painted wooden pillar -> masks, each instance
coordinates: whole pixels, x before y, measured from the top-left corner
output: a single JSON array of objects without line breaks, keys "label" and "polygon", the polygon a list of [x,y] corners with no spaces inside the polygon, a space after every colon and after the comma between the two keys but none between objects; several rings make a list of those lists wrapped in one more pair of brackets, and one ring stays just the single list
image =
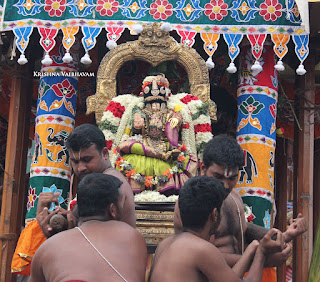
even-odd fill
[{"label": "painted wooden pillar", "polygon": [[297,77],[296,82],[295,101],[297,108],[299,122],[302,130],[295,128],[295,164],[297,164],[295,170],[294,193],[294,218],[298,213],[302,213],[308,224],[308,231],[294,241],[293,256],[293,281],[307,281],[309,267],[310,265],[313,246],[313,186],[314,166],[313,162],[314,158],[314,130],[315,78],[315,57],[312,51],[305,64],[307,71],[306,75],[302,77]]},{"label": "painted wooden pillar", "polygon": [[32,79],[28,70],[28,66],[20,67],[16,67],[13,76],[11,90],[10,107],[8,127],[5,167],[1,215],[0,232],[0,281],[11,281],[11,274],[10,265],[16,242],[21,226],[21,222],[18,223],[20,215],[18,214],[20,199],[24,199],[25,191],[26,163],[29,129],[29,123],[31,108],[32,90]]},{"label": "painted wooden pillar", "polygon": [[278,86],[277,73],[274,68],[275,62],[272,46],[266,43],[263,48],[259,62],[263,70],[256,69],[251,71],[252,64],[258,65],[253,57],[251,49],[247,46],[242,47],[239,81],[237,93],[238,99],[238,115],[237,140],[244,151],[245,157],[245,163],[244,167],[240,169],[239,174],[238,182],[235,189],[239,192],[242,197],[244,204],[248,205],[252,211],[254,216],[253,222],[261,226],[268,228],[272,227],[273,223],[274,195],[274,166],[276,139],[276,132],[275,121],[278,95],[277,88]]},{"label": "painted wooden pillar", "polygon": [[[288,158],[289,158],[287,150],[289,140],[282,138],[277,138],[276,159],[282,161],[277,161],[275,165],[275,178],[276,182],[275,189],[275,196],[277,207],[277,215],[275,225],[276,228],[283,232],[287,229],[287,199],[288,177]],[[286,282],[286,265],[285,263],[282,265],[277,267],[277,282]]]},{"label": "painted wooden pillar", "polygon": [[[39,84],[35,133],[35,151],[32,162],[30,172],[27,207],[26,224],[35,219],[38,197],[41,192],[60,192],[59,202],[59,206],[66,208],[70,183],[71,173],[71,167],[69,161],[69,156],[65,144],[66,139],[73,128],[75,123],[76,100],[76,96],[78,80],[77,76],[71,75],[76,73],[77,69],[77,64],[67,64],[62,61],[64,51],[61,44],[57,44],[50,55],[53,60],[52,64],[48,66],[43,66],[41,70],[38,74],[41,76]],[[50,209],[53,210],[56,204],[52,203]]]}]

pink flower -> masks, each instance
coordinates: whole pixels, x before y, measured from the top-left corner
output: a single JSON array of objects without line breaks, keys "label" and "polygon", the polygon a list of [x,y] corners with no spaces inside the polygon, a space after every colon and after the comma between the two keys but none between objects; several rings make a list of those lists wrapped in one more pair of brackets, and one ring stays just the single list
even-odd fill
[{"label": "pink flower", "polygon": [[65,6],[66,2],[66,0],[46,0],[44,9],[47,13],[48,11],[49,16],[54,17],[61,17],[66,8]]},{"label": "pink flower", "polygon": [[119,2],[114,0],[98,0],[97,3],[97,11],[99,12],[100,16],[104,16],[106,15],[110,17],[111,16],[115,13],[118,12],[119,8]]},{"label": "pink flower", "polygon": [[222,0],[211,0],[210,3],[207,3],[204,8],[205,8],[205,15],[209,17],[210,20],[216,20],[221,21],[228,13],[227,8],[228,10],[228,5]]},{"label": "pink flower", "polygon": [[151,4],[150,7],[150,13],[153,17],[156,20],[160,20],[158,19],[165,20],[173,14],[172,10],[173,6],[166,0],[157,0]]},{"label": "pink flower", "polygon": [[282,10],[282,5],[277,1],[279,0],[267,0],[261,4],[259,8],[260,8],[259,14],[265,19],[263,20],[270,21],[268,20],[276,21],[277,18],[281,17],[282,13],[281,8]]}]

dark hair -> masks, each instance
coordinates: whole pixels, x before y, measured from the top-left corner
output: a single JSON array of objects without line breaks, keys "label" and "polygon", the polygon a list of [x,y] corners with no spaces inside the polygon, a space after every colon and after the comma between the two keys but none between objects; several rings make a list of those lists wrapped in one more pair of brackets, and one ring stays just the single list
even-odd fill
[{"label": "dark hair", "polygon": [[243,151],[240,146],[237,142],[236,139],[228,135],[222,134],[224,135],[219,135],[212,138],[206,145],[203,155],[203,161],[206,168],[207,169],[214,163],[218,165],[221,165],[232,168],[241,167],[244,165],[244,155]]},{"label": "dark hair", "polygon": [[203,228],[210,214],[215,207],[220,212],[221,206],[225,198],[226,194],[224,186],[222,182],[214,178],[205,176],[197,176],[189,179],[185,184],[181,190],[179,196],[179,202],[180,214],[182,222],[184,228],[188,228],[196,230]]},{"label": "dark hair", "polygon": [[91,124],[82,124],[72,130],[67,139],[66,144],[67,149],[70,150],[77,152],[82,148],[88,148],[92,145],[94,144],[99,152],[101,152],[104,147],[106,147],[106,143],[104,135],[100,129],[96,126]]},{"label": "dark hair", "polygon": [[105,215],[107,207],[113,202],[118,207],[118,199],[121,192],[119,188],[123,184],[120,180],[114,176],[100,173],[92,173],[85,176],[80,182],[78,186],[77,195],[77,201],[79,213],[79,217],[84,217],[101,215]]}]

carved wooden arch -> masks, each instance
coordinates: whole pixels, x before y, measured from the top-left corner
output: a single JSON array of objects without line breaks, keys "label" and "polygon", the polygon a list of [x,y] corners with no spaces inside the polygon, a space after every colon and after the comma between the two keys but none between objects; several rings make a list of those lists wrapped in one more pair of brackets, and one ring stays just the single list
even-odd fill
[{"label": "carved wooden arch", "polygon": [[99,67],[97,77],[97,87],[96,94],[87,98],[87,115],[95,111],[96,119],[98,125],[109,102],[117,95],[116,78],[118,71],[125,62],[133,60],[140,60],[145,61],[155,66],[165,61],[175,60],[183,66],[187,72],[190,85],[190,94],[196,96],[204,102],[210,103],[210,115],[212,119],[216,119],[216,109],[215,105],[210,99],[210,89],[208,68],[203,60],[196,50],[185,45],[177,43],[169,34],[169,32],[162,31],[159,23],[153,23],[150,25],[145,24],[138,40],[122,44],[113,49],[105,55]]}]

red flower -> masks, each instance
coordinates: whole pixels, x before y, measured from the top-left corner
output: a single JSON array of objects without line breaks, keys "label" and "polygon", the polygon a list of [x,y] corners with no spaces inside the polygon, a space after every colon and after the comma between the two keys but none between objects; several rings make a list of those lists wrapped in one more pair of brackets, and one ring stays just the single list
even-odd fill
[{"label": "red flower", "polygon": [[186,151],[187,149],[186,145],[184,143],[180,149],[182,151]]},{"label": "red flower", "polygon": [[185,103],[183,104],[187,104],[191,101],[194,100],[198,100],[200,99],[195,96],[190,95],[186,95],[185,97],[181,99],[181,102]]},{"label": "red flower", "polygon": [[46,0],[44,10],[48,13],[50,17],[61,17],[66,8],[65,6],[66,2],[66,0]]},{"label": "red flower", "polygon": [[[61,83],[54,84],[52,87],[53,90],[55,94],[59,97],[72,98],[73,95],[76,95],[76,92],[74,88],[71,83],[70,83],[68,79],[66,79],[61,82]],[[63,0],[62,0],[60,1],[65,1]]]},{"label": "red flower", "polygon": [[107,105],[106,111],[111,111],[115,117],[121,118],[125,110],[125,108],[123,105],[122,107],[120,103],[117,103],[113,101],[111,101],[108,106]]},{"label": "red flower", "polygon": [[110,17],[111,16],[115,13],[118,12],[119,8],[119,2],[118,2],[114,0],[98,0],[97,3],[97,11],[99,12],[100,16],[105,16],[105,15]]},{"label": "red flower", "polygon": [[77,203],[77,200],[74,200],[70,202],[70,210],[72,211],[74,207]]},{"label": "red flower", "polygon": [[107,140],[106,143],[107,149],[110,150],[112,146],[113,142],[111,140]]},{"label": "red flower", "polygon": [[182,123],[182,128],[185,129],[189,129],[190,127],[189,123],[184,123],[183,125]]},{"label": "red flower", "polygon": [[195,133],[202,132],[211,132],[211,127],[209,123],[205,123],[207,124],[201,124],[195,125]]},{"label": "red flower", "polygon": [[277,1],[279,0],[266,0],[265,2],[261,4],[259,8],[260,8],[259,14],[263,17],[265,21],[270,21],[268,20],[275,21],[277,20],[277,18],[281,17],[282,13],[281,8],[282,10],[282,5]]},{"label": "red flower", "polygon": [[253,214],[250,214],[247,218],[248,223],[249,222],[253,222],[254,217]]},{"label": "red flower", "polygon": [[207,3],[204,8],[205,8],[205,15],[209,17],[210,20],[216,20],[221,21],[228,13],[227,8],[228,10],[228,5],[222,0],[211,0],[210,3]]},{"label": "red flower", "polygon": [[165,20],[173,14],[172,10],[173,6],[166,0],[157,0],[151,4],[150,7],[150,13],[153,17],[156,20],[160,20],[158,19]]}]

